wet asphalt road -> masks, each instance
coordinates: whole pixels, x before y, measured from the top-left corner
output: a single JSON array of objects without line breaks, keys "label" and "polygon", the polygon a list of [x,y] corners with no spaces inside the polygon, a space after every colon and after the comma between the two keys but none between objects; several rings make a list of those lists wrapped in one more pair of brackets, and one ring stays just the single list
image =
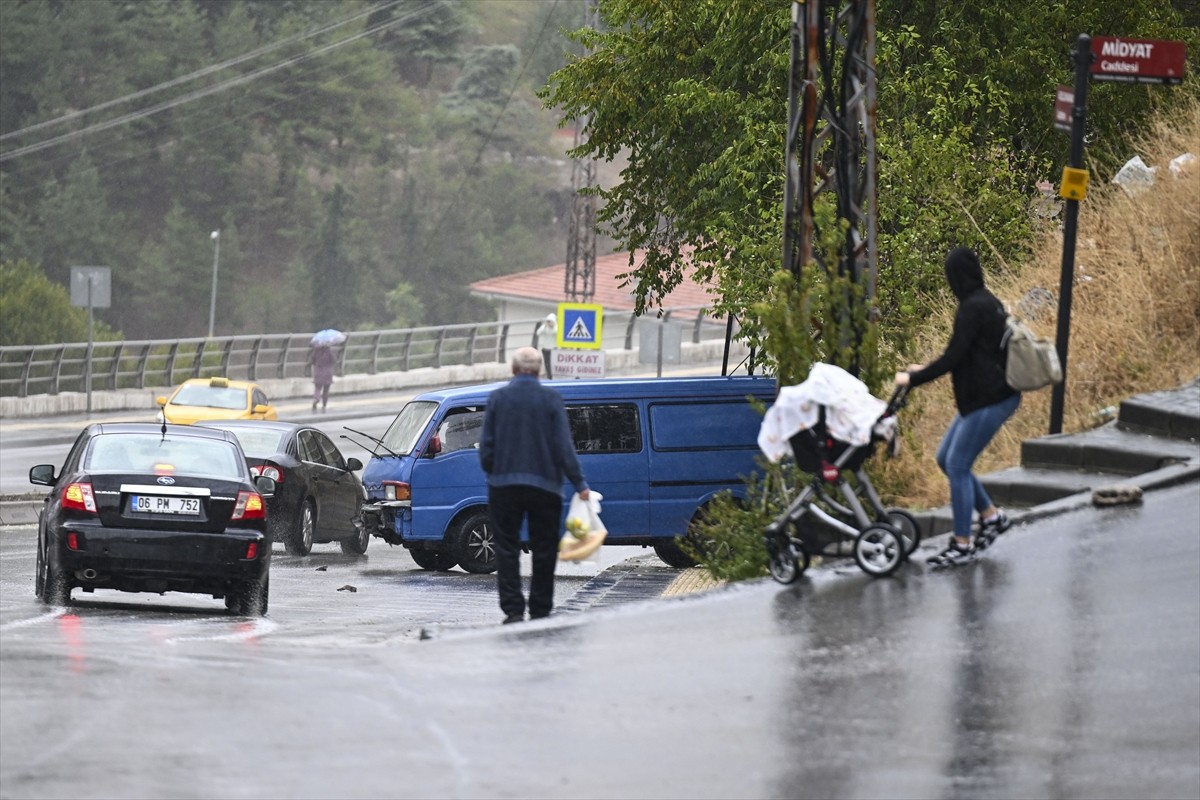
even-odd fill
[{"label": "wet asphalt road", "polygon": [[[490,583],[467,575],[414,573],[385,550],[356,569],[335,553],[274,564],[270,617],[257,621],[223,616],[216,600],[89,603],[47,613],[31,597],[32,552],[10,528],[0,532],[0,792],[3,798],[548,797],[731,797],[1138,798],[1200,796],[1200,493],[1195,484],[1148,493],[1144,506],[1076,512],[1011,530],[979,563],[933,573],[914,562],[891,579],[871,580],[851,565],[812,572],[791,588],[760,580],[699,596],[595,609],[516,626],[495,626]],[[412,618],[441,612],[449,620],[430,641],[412,636]],[[335,592],[343,580],[361,582],[359,593]]]}]

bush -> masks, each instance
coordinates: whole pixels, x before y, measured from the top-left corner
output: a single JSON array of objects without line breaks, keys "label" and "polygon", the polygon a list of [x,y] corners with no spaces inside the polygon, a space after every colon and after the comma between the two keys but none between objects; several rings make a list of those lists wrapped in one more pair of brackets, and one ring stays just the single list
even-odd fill
[{"label": "bush", "polygon": [[762,473],[747,482],[747,499],[742,500],[724,492],[707,506],[704,519],[693,528],[693,537],[681,540],[681,548],[716,580],[733,581],[757,578],[767,575],[767,557],[763,537],[764,529],[786,506],[794,494],[793,488],[800,476],[791,461],[782,465],[762,463]]}]

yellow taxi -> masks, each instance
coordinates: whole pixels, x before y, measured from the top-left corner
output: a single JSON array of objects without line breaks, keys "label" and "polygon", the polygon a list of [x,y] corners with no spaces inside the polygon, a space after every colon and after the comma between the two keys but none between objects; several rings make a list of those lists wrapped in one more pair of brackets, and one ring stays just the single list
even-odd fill
[{"label": "yellow taxi", "polygon": [[190,424],[202,420],[260,419],[274,420],[278,419],[276,409],[269,402],[264,390],[255,383],[232,380],[222,377],[189,379],[178,386],[170,397],[160,396],[156,401],[160,408],[157,421],[180,424]]}]

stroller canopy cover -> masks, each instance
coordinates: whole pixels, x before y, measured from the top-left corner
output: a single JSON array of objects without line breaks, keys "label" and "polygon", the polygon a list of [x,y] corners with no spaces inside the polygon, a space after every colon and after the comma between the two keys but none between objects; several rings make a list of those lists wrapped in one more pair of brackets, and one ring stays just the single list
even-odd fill
[{"label": "stroller canopy cover", "polygon": [[789,441],[792,436],[817,424],[821,406],[826,410],[825,423],[828,434],[838,440],[854,446],[867,445],[871,440],[873,429],[887,408],[887,403],[872,396],[864,383],[836,365],[817,363],[812,366],[808,378],[800,384],[781,388],[778,397],[765,414],[757,440],[761,450],[773,463],[793,454]]}]

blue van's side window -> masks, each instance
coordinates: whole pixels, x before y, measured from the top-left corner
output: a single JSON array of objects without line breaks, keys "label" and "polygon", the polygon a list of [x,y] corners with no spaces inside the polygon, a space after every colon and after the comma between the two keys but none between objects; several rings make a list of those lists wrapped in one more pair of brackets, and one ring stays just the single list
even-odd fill
[{"label": "blue van's side window", "polygon": [[484,413],[482,407],[473,406],[464,408],[457,408],[449,411],[439,427],[437,433],[443,454],[465,449],[478,449],[480,439]]},{"label": "blue van's side window", "polygon": [[[703,403],[652,403],[649,408],[652,445],[655,450],[691,450],[744,449],[755,446],[763,417],[746,401]],[[698,405],[704,405],[704,413],[695,413]]]},{"label": "blue van's side window", "polygon": [[642,436],[637,406],[632,404],[620,404],[598,405],[567,406],[568,418],[576,450],[579,454],[616,453],[636,453],[642,450]]}]

